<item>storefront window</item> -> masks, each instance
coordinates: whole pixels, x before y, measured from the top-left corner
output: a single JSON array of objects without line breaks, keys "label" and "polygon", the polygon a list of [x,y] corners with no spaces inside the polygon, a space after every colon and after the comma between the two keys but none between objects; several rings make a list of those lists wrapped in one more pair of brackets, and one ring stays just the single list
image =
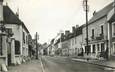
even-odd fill
[{"label": "storefront window", "polygon": [[101,43],[101,52],[105,51],[104,50],[104,43]]},{"label": "storefront window", "polygon": [[95,53],[95,45],[93,45],[93,53]]},{"label": "storefront window", "polygon": [[98,43],[97,46],[97,50],[100,51],[100,48]]},{"label": "storefront window", "polygon": [[15,41],[15,54],[20,54],[20,42],[16,40]]}]

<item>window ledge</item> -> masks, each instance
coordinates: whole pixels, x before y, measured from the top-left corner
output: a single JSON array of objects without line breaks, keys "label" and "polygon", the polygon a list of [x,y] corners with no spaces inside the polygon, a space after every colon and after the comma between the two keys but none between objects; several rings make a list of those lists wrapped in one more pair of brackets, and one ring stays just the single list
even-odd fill
[{"label": "window ledge", "polygon": [[20,57],[20,55],[15,55],[15,57]]},{"label": "window ledge", "polygon": [[0,58],[5,58],[7,56],[0,56]]}]

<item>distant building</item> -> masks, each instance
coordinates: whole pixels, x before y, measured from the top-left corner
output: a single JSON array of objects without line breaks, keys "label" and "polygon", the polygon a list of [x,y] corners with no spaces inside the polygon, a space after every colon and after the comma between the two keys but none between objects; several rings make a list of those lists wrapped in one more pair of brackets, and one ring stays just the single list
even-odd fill
[{"label": "distant building", "polygon": [[77,56],[81,54],[82,48],[83,47],[82,42],[83,42],[82,35],[83,31],[82,33],[83,26],[77,27],[79,26],[75,27],[72,27],[72,37],[70,39],[70,55]]},{"label": "distant building", "polygon": [[43,55],[48,55],[48,45],[49,44],[46,43],[42,44],[40,51],[40,54]]},{"label": "distant building", "polygon": [[62,33],[61,38],[58,39],[57,42],[54,43],[55,49],[54,47],[55,51],[56,56],[57,55],[61,55],[68,56],[66,55],[73,56],[88,56],[94,58],[98,58],[102,57],[107,58],[113,56],[115,56],[115,11],[114,13],[115,9],[113,3],[111,3],[99,11],[98,12],[94,11],[93,16],[88,22],[88,48],[86,48],[86,24],[84,24],[81,26],[72,27],[72,32],[66,30],[64,35],[64,33]]}]

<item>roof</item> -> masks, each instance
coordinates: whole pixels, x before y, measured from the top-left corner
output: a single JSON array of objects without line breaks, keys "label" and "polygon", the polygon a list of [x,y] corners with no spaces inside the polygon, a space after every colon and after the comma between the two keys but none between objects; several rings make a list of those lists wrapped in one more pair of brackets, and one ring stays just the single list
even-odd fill
[{"label": "roof", "polygon": [[111,9],[112,11],[113,5],[113,3],[111,3],[99,11],[97,12],[96,13],[89,21],[89,25],[90,24],[100,19],[101,18],[102,18],[108,14]]},{"label": "roof", "polygon": [[22,25],[22,28],[23,26],[28,33],[30,32],[28,30],[24,23],[20,20],[16,14],[14,14],[14,12],[7,6],[3,6],[3,10],[4,22],[6,24],[15,24]]},{"label": "roof", "polygon": [[23,22],[12,12],[12,11],[8,6],[3,6],[3,10],[4,22],[7,24],[19,24]]}]

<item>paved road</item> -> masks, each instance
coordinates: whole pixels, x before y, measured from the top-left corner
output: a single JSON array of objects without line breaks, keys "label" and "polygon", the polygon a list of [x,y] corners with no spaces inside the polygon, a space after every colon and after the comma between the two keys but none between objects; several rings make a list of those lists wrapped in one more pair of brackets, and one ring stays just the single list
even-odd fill
[{"label": "paved road", "polygon": [[74,61],[68,58],[58,57],[53,57],[43,56],[42,59],[43,66],[44,72],[115,72],[112,70],[110,70],[106,68],[99,66],[85,63],[81,62]]},{"label": "paved road", "polygon": [[39,60],[32,60],[32,61],[25,63],[22,64],[17,66],[11,66],[8,68],[8,72],[42,72],[41,64]]}]

